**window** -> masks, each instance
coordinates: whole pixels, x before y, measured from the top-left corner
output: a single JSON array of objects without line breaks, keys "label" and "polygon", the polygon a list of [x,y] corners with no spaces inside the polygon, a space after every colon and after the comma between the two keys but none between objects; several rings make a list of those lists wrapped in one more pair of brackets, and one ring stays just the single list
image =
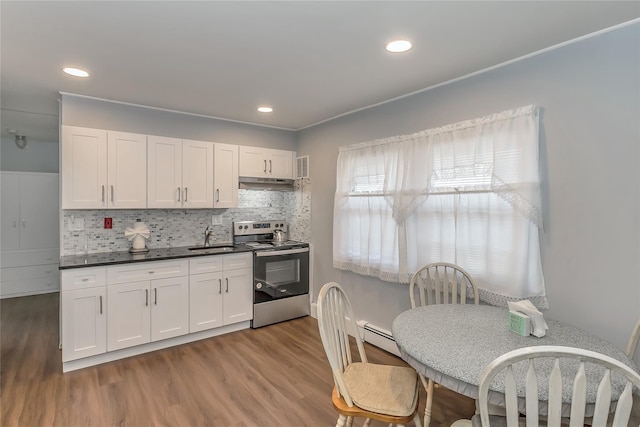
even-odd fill
[{"label": "window", "polygon": [[424,264],[439,261],[456,263],[473,275],[480,289],[481,299],[496,305],[505,305],[509,300],[529,299],[542,309],[547,307],[540,261],[538,232],[541,227],[538,162],[538,116],[536,107],[529,106],[494,115],[416,133],[342,147],[338,159],[338,174],[334,210],[334,267],[380,278],[385,281],[408,283],[412,273]]}]

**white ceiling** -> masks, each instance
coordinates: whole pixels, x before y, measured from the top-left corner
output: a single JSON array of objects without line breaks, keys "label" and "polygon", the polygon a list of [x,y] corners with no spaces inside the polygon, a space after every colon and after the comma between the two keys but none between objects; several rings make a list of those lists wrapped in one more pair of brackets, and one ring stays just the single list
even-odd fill
[{"label": "white ceiling", "polygon": [[[58,142],[58,91],[275,127],[298,130],[343,114],[392,99],[640,17],[639,1],[299,1],[133,1],[123,2],[9,1],[0,1],[2,137],[7,137],[6,128],[17,129],[30,140]],[[411,40],[415,48],[404,54],[390,54],[383,49],[387,41],[401,37]],[[87,69],[92,74],[87,80],[70,77],[61,73],[62,66],[75,66]],[[271,104],[276,111],[268,115],[256,112],[258,104]]]}]

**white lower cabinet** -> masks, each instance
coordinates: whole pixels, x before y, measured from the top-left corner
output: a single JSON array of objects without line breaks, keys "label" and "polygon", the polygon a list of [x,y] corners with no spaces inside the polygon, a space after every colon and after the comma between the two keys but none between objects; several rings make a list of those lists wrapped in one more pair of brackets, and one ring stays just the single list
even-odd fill
[{"label": "white lower cabinet", "polygon": [[197,258],[190,260],[190,333],[250,320],[253,316],[253,285],[252,262],[253,258],[251,253],[241,253]]},{"label": "white lower cabinet", "polygon": [[61,272],[61,332],[63,371],[67,371],[199,339],[246,328],[253,315],[253,287],[252,252],[163,261],[139,262],[103,267],[89,267],[66,269]]},{"label": "white lower cabinet", "polygon": [[105,353],[107,348],[107,334],[106,275],[105,268],[84,268],[63,271],[61,275],[61,323],[62,345],[62,361],[64,362]]}]

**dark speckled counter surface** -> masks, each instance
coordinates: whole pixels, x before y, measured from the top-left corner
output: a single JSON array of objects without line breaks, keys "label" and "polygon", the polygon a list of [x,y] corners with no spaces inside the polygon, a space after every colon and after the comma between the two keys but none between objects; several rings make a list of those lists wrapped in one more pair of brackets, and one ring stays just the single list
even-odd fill
[{"label": "dark speckled counter surface", "polygon": [[[125,251],[98,253],[83,255],[72,255],[60,257],[59,270],[79,268],[114,265],[130,263],[134,262],[157,261],[173,259],[226,254],[245,252],[250,252],[254,249],[245,245],[234,245],[230,243],[213,245],[207,250],[192,251],[187,247],[180,247],[152,249],[145,253],[132,253]],[[220,251],[219,247],[230,246],[234,249],[227,251]]]}]

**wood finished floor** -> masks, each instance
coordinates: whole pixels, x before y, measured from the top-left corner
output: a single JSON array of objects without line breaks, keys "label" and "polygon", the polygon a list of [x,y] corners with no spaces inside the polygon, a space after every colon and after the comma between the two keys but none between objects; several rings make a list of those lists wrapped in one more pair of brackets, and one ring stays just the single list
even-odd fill
[{"label": "wood finished floor", "polygon": [[[58,348],[58,293],[0,300],[1,323],[0,362],[0,426],[64,426],[204,426],[263,427],[334,426],[337,416],[332,407],[330,396],[333,385],[331,374],[321,343],[315,318],[307,317],[255,330],[250,329],[64,374],[61,370],[61,352]],[[432,427],[447,426],[457,419],[470,417],[475,407],[472,400],[442,388],[435,392]],[[367,344],[366,351],[371,362],[404,365],[401,359]],[[373,420],[372,426],[382,426]],[[353,424],[361,425],[362,419]]]}]

